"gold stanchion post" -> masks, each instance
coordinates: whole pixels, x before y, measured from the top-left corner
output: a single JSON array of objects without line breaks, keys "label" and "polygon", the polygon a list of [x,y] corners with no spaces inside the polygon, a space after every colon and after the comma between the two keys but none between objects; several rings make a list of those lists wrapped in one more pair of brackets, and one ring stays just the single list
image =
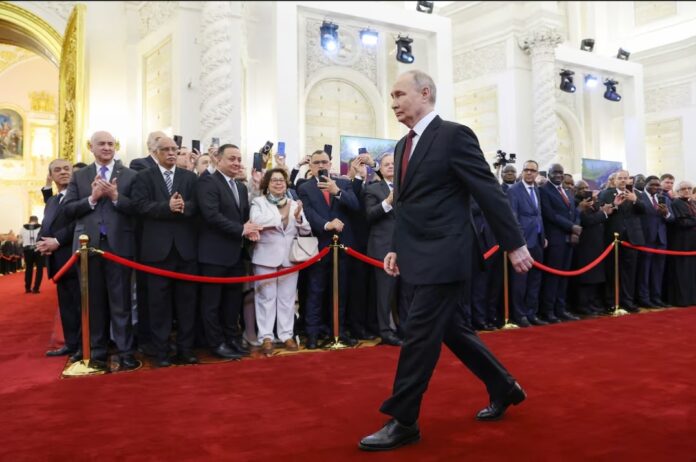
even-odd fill
[{"label": "gold stanchion post", "polygon": [[621,316],[629,314],[628,312],[620,307],[620,284],[619,261],[619,248],[620,244],[619,237],[619,233],[614,233],[614,299],[615,303],[613,309],[613,316]]},{"label": "gold stanchion post", "polygon": [[504,263],[503,261],[504,295],[504,320],[505,322],[501,329],[515,329],[520,328],[516,324],[509,322],[509,306],[510,302],[509,297],[509,280],[508,257],[508,253],[505,251],[503,254]]},{"label": "gold stanchion post", "polygon": [[102,374],[107,372],[104,366],[91,360],[90,355],[89,300],[89,291],[88,264],[89,250],[87,246],[89,239],[88,235],[80,235],[79,239],[80,243],[80,274],[81,296],[81,320],[82,342],[82,349],[83,359],[72,364],[67,370],[63,372],[63,376],[80,376]]},{"label": "gold stanchion post", "polygon": [[339,340],[340,333],[339,318],[339,254],[340,246],[338,242],[339,238],[338,235],[333,235],[333,242],[331,246],[333,249],[333,298],[332,296],[333,304],[333,331],[334,341],[325,346],[330,349],[339,349],[348,348],[348,346]]}]

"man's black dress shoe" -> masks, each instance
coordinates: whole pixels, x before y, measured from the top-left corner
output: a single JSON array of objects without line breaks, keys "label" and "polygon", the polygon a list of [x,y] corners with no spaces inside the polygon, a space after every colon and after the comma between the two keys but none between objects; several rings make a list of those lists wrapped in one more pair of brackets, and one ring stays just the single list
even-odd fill
[{"label": "man's black dress shoe", "polygon": [[549,323],[540,319],[535,316],[528,316],[528,318],[527,318],[530,324],[537,326],[539,326],[548,325]]},{"label": "man's black dress shoe", "polygon": [[576,321],[580,320],[580,318],[571,314],[567,312],[563,312],[556,317],[559,319],[565,321]]},{"label": "man's black dress shoe", "polygon": [[639,307],[650,308],[654,307],[654,306],[651,301],[640,299],[636,301],[636,305]]},{"label": "man's black dress shoe", "polygon": [[157,357],[160,353],[153,347],[151,343],[146,343],[138,346],[138,351],[141,353],[151,357]]},{"label": "man's black dress shoe", "polygon": [[177,354],[175,359],[178,364],[198,364],[199,362],[198,358],[190,351],[182,351]]},{"label": "man's black dress shoe", "polygon": [[556,317],[556,316],[552,314],[547,314],[549,315],[539,315],[538,318],[543,320],[550,324],[560,323],[562,321]]},{"label": "man's black dress shoe", "polygon": [[389,345],[394,346],[400,346],[404,343],[394,334],[390,333],[381,337],[381,344]]},{"label": "man's black dress shoe", "polygon": [[358,340],[349,336],[345,334],[339,336],[339,342],[351,347],[355,346],[358,344]]},{"label": "man's black dress shoe", "polygon": [[531,325],[529,321],[525,318],[520,318],[519,320],[511,319],[512,323],[513,323],[522,328],[526,328],[531,327]]},{"label": "man's black dress shoe", "polygon": [[40,292],[38,288],[34,288],[36,289],[32,289],[32,293],[37,294],[41,293]]},{"label": "man's black dress shoe", "polygon": [[231,339],[227,344],[230,348],[238,353],[243,356],[250,356],[250,350],[243,345],[243,339],[235,337]]},{"label": "man's black dress shoe", "polygon": [[652,305],[652,306],[660,308],[665,308],[670,306],[660,299],[655,299],[651,301]]},{"label": "man's black dress shoe", "polygon": [[77,351],[74,349],[72,349],[66,346],[60,347],[62,348],[47,351],[45,355],[51,357],[60,356],[71,355],[75,353]]},{"label": "man's black dress shoe", "polygon": [[526,399],[526,394],[519,384],[515,382],[512,388],[502,400],[492,400],[488,406],[477,413],[476,419],[482,421],[495,421],[502,418],[507,408],[511,405],[517,405]]},{"label": "man's black dress shoe", "polygon": [[360,449],[367,451],[385,451],[394,449],[420,440],[420,433],[417,422],[410,426],[402,425],[395,419],[390,419],[379,431],[363,438],[358,445]]},{"label": "man's black dress shoe", "polygon": [[242,359],[243,355],[234,350],[224,343],[222,343],[216,348],[212,349],[212,354],[222,358],[229,359]]},{"label": "man's black dress shoe", "polygon": [[119,361],[121,370],[131,370],[137,368],[139,365],[139,361],[138,361],[133,357],[135,356],[128,354],[130,355],[125,355],[121,357]]},{"label": "man's black dress shoe", "polygon": [[172,363],[168,357],[163,357],[165,358],[159,358],[154,360],[153,365],[158,368],[171,367]]},{"label": "man's black dress shoe", "polygon": [[306,348],[312,350],[319,348],[318,347],[318,339],[317,335],[313,335],[311,334],[307,336]]},{"label": "man's black dress shoe", "polygon": [[624,310],[629,312],[632,313],[637,313],[640,311],[639,307],[633,304],[625,304],[621,306]]}]

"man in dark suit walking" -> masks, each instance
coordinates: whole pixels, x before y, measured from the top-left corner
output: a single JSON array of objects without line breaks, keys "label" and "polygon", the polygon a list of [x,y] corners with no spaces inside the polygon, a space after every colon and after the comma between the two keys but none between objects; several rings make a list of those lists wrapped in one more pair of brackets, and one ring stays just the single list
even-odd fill
[{"label": "man in dark suit walking", "polygon": [[[219,161],[214,174],[199,177],[197,188],[197,202],[202,218],[198,238],[198,258],[200,273],[205,276],[224,277],[244,276],[243,247],[245,238],[254,241],[258,240],[261,227],[249,221],[250,203],[247,189],[242,182],[235,180],[241,169],[241,152],[237,146],[227,143],[219,148]],[[208,345],[216,356],[231,359],[239,359],[244,355],[248,355],[249,351],[242,343],[241,332],[239,323],[242,301],[242,284],[202,284],[200,303],[205,334]]]},{"label": "man in dark suit walking", "polygon": [[[380,162],[380,171],[385,179],[369,184],[364,191],[364,198],[367,220],[370,226],[367,248],[368,256],[382,261],[391,248],[394,231],[395,216],[393,206],[394,155],[384,155]],[[397,279],[388,275],[380,268],[375,268],[376,291],[377,299],[377,315],[379,331],[382,343],[387,345],[400,346],[402,342],[391,327],[391,321],[392,305],[396,300]],[[403,309],[399,314],[399,320],[403,325],[406,320],[406,313]]]},{"label": "man in dark suit walking", "polygon": [[[171,138],[164,136],[158,139],[155,154],[159,162],[158,167],[144,170],[137,174],[133,187],[132,198],[135,207],[142,220],[142,236],[140,244],[140,261],[162,269],[194,275],[197,270],[196,260],[197,256],[196,225],[194,218],[197,214],[196,195],[197,176],[192,172],[176,167],[178,147]],[[164,367],[171,365],[169,357],[169,338],[172,327],[172,313],[176,312],[177,326],[177,362],[187,364],[198,363],[197,357],[193,353],[197,285],[191,282],[179,281],[148,273],[147,278],[152,343],[157,366]]]},{"label": "man in dark suit walking", "polygon": [[[49,175],[58,188],[58,193],[48,198],[45,207],[43,223],[36,248],[46,258],[48,275],[51,279],[72,256],[74,227],[76,223],[66,217],[63,205],[65,193],[71,178],[72,170],[71,164],[66,159],[55,159],[49,165]],[[63,347],[45,352],[47,356],[75,355],[80,348],[81,303],[79,282],[77,269],[73,267],[56,283],[61,321],[65,342]]]},{"label": "man in dark suit walking", "polygon": [[431,78],[421,71],[409,71],[399,77],[391,90],[392,107],[398,120],[411,129],[395,148],[396,165],[395,186],[396,220],[393,249],[385,258],[384,267],[389,275],[400,274],[403,282],[412,286],[409,313],[392,396],[383,403],[380,411],[393,417],[381,430],[362,439],[358,447],[364,450],[389,450],[421,439],[417,421],[423,396],[438,359],[443,342],[487,386],[491,404],[476,415],[479,420],[496,420],[502,417],[508,405],[521,403],[527,397],[521,387],[465,323],[458,305],[469,296],[465,292],[470,275],[472,249],[477,247],[469,209],[469,195],[474,194],[503,250],[507,250],[515,271],[529,271],[533,262],[506,198],[484,158],[474,134],[468,127],[442,120],[435,112],[436,87]]},{"label": "man in dark suit walking", "polygon": [[[72,249],[77,250],[80,234],[86,234],[89,238],[89,246],[114,253],[119,256],[130,259],[134,258],[134,228],[132,204],[130,198],[132,183],[136,173],[115,160],[115,140],[109,132],[99,131],[91,136],[90,149],[94,156],[95,162],[73,174],[64,199],[65,212],[68,218],[76,220]],[[139,366],[133,355],[133,338],[131,322],[131,269],[96,256],[90,256],[89,265],[90,330],[92,359],[106,362],[110,327],[119,353],[120,368],[131,369]]]}]

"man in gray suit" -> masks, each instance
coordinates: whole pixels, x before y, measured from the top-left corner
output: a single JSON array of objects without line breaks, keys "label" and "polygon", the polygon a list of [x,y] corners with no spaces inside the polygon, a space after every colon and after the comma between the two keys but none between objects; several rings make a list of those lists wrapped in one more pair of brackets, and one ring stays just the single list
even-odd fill
[{"label": "man in gray suit", "polygon": [[[384,155],[380,162],[380,171],[384,180],[369,184],[364,191],[364,198],[367,220],[370,226],[367,250],[369,256],[382,261],[391,248],[394,229],[395,217],[393,208],[394,155]],[[382,268],[375,268],[375,275],[377,298],[377,317],[382,343],[387,345],[400,346],[402,342],[391,328],[390,322],[391,308],[396,295],[397,279],[386,274]],[[400,323],[405,322],[405,312],[399,312]]]},{"label": "man in gray suit", "polygon": [[[131,186],[136,173],[115,160],[115,140],[109,132],[99,131],[91,136],[90,149],[94,156],[95,162],[75,173],[68,187],[64,201],[66,215],[76,221],[73,244],[75,249],[79,246],[79,235],[88,234],[90,246],[130,259],[134,257],[134,226],[130,196]],[[137,367],[138,363],[133,356],[133,338],[131,322],[130,285],[131,269],[92,255],[89,261],[89,287],[91,358],[106,362],[110,328],[110,322],[119,355],[120,369],[130,369]]]}]

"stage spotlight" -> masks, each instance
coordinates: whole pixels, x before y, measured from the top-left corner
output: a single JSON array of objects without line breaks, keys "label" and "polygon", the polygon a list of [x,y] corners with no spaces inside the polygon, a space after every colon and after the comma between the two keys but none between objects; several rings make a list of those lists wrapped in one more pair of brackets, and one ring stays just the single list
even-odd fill
[{"label": "stage spotlight", "polygon": [[415,59],[412,53],[412,49],[411,44],[414,40],[408,37],[403,37],[399,35],[396,41],[397,48],[396,53],[396,57],[397,61],[404,63],[409,64],[413,63]]},{"label": "stage spotlight", "polygon": [[322,48],[329,52],[335,52],[338,48],[338,35],[337,30],[339,26],[329,21],[324,21],[320,28],[320,32],[321,44]]},{"label": "stage spotlight", "polygon": [[584,51],[592,52],[594,47],[595,42],[594,39],[591,39],[587,38],[589,39],[584,39],[581,41],[581,45],[580,49]]},{"label": "stage spotlight", "polygon": [[628,60],[630,55],[630,52],[627,51],[620,47],[617,53],[617,58],[623,60]]},{"label": "stage spotlight", "polygon": [[435,4],[431,1],[418,1],[416,7],[417,11],[426,13],[428,14],[432,14],[434,5]]},{"label": "stage spotlight", "polygon": [[572,93],[576,92],[576,88],[573,82],[573,78],[574,72],[566,69],[562,69],[560,73],[561,79],[560,89],[565,92]]},{"label": "stage spotlight", "polygon": [[597,86],[598,82],[598,78],[595,76],[591,74],[587,74],[585,77],[585,86],[589,88],[594,88]]},{"label": "stage spotlight", "polygon": [[370,29],[371,28],[367,28],[360,31],[360,36],[362,44],[368,46],[375,46],[378,41],[378,32]]},{"label": "stage spotlight", "polygon": [[618,85],[618,82],[611,79],[606,79],[604,83],[606,90],[604,94],[604,98],[616,102],[621,101],[621,97],[616,91],[616,85]]}]

